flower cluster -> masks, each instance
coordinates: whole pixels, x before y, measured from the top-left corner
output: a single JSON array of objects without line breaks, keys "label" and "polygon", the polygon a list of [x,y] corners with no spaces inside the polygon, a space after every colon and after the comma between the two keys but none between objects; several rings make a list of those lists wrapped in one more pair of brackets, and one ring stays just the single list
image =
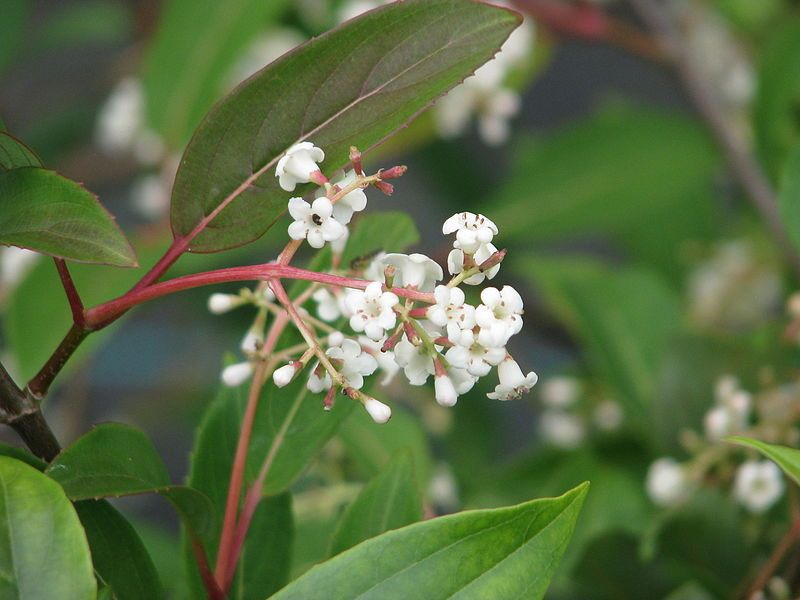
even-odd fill
[{"label": "flower cluster", "polygon": [[795,445],[799,434],[794,426],[797,396],[800,390],[796,384],[774,387],[755,395],[743,389],[734,375],[724,375],[716,382],[713,404],[704,417],[704,437],[689,431],[685,432],[682,440],[691,457],[682,463],[668,457],[661,458],[652,463],[647,476],[646,489],[653,502],[661,506],[672,506],[688,499],[694,489],[707,482],[730,483],[733,498],[749,512],[763,513],[775,504],[783,494],[784,484],[780,469],[772,461],[748,458],[739,464],[732,473],[729,468],[730,464],[741,451],[735,447],[721,442],[727,436],[737,434],[764,440],[773,443]]},{"label": "flower cluster", "polygon": [[[237,294],[212,294],[208,308],[217,315],[248,303],[258,306],[258,314],[241,347],[248,360],[225,368],[221,379],[232,387],[247,381],[260,361],[273,362],[272,382],[279,387],[288,386],[305,368],[307,390],[324,395],[323,406],[331,408],[339,391],[362,404],[376,422],[386,422],[392,414],[389,407],[364,393],[365,378],[381,370],[385,385],[401,371],[411,385],[423,385],[433,376],[436,402],[450,407],[496,366],[498,382],[488,398],[511,401],[532,389],[538,379],[534,372],[524,372],[505,346],[523,327],[523,299],[512,286],[486,287],[479,292],[479,304],[468,303],[468,289],[496,276],[505,254],[492,244],[499,228],[485,216],[462,211],[444,222],[442,233],[455,236],[448,262],[450,277],[446,282],[443,268],[424,254],[381,253],[343,268],[340,263],[352,217],[367,207],[366,187],[373,186],[388,194],[393,188],[386,180],[402,176],[406,167],[395,167],[367,176],[363,171],[359,151],[351,149],[352,169],[329,181],[318,166],[326,159],[323,151],[307,140],[291,146],[278,161],[275,174],[282,188],[292,192],[300,185],[312,183],[320,188],[311,200],[293,196],[288,202],[290,240],[277,262],[285,265],[304,240],[316,250],[329,244],[333,255],[331,269],[324,273],[308,273],[312,283],[291,300],[277,280],[264,282],[255,290],[246,289]],[[277,336],[265,329],[270,316],[295,324],[305,342],[291,348],[275,349],[271,340]]]}]

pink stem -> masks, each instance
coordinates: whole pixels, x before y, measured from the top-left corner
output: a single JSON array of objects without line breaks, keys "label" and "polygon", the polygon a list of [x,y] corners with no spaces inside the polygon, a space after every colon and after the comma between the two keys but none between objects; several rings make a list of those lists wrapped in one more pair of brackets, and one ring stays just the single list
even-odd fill
[{"label": "pink stem", "polygon": [[[360,289],[365,289],[371,281],[315,272],[285,265],[273,264],[264,264],[241,267],[233,267],[180,277],[151,285],[143,289],[131,291],[124,295],[88,310],[86,314],[86,325],[92,329],[99,329],[110,323],[132,307],[150,300],[181,291],[223,282],[264,280],[275,279],[294,279],[312,281],[330,285]],[[398,296],[429,303],[436,303],[433,294],[402,288],[392,288],[392,292]]]},{"label": "pink stem", "polygon": [[67,265],[64,259],[60,258],[53,258],[69,303],[73,318],[73,321],[76,326],[81,327],[85,324],[84,306],[70,273]]}]

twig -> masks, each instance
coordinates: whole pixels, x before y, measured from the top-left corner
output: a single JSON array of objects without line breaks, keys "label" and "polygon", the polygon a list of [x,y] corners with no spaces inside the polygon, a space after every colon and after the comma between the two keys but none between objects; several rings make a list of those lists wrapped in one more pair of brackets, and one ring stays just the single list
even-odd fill
[{"label": "twig", "polygon": [[797,542],[800,537],[800,518],[795,517],[789,529],[781,539],[751,585],[746,598],[752,597],[756,592],[763,589],[768,583],[779,566],[786,554]]},{"label": "twig", "polygon": [[71,309],[74,324],[82,327],[85,322],[84,307],[82,301],[72,278],[65,260],[60,258],[53,258],[57,269]]},{"label": "twig", "polygon": [[665,11],[663,4],[654,0],[628,0],[632,7],[658,40],[699,113],[724,153],[733,177],[739,184],[768,227],[785,258],[797,276],[800,276],[800,257],[791,241],[781,220],[777,207],[776,194],[759,163],[746,145],[729,126],[719,101],[695,66],[692,58],[685,48],[682,36]]}]

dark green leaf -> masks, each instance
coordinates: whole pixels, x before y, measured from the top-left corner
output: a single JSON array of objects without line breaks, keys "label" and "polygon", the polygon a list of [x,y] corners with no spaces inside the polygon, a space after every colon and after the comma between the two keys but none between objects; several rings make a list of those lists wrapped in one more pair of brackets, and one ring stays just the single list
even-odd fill
[{"label": "dark green leaf", "polygon": [[415,472],[421,482],[428,481],[432,469],[431,462],[431,452],[428,439],[418,417],[400,406],[392,407],[392,419],[378,428],[365,411],[358,411],[343,423],[338,434],[346,449],[349,457],[353,459],[363,475],[369,477],[377,475],[388,465],[393,455],[405,448],[411,451]]},{"label": "dark green leaf", "polygon": [[796,248],[800,248],[800,145],[796,145],[789,154],[785,164],[778,197],[778,207],[785,227]]},{"label": "dark green leaf", "polygon": [[213,252],[247,243],[261,236],[285,209],[288,194],[279,187],[273,170],[282,153],[297,141],[310,140],[327,152],[324,168],[329,172],[346,164],[351,144],[365,151],[396,131],[443,93],[458,83],[492,56],[520,20],[514,12],[467,0],[411,0],[378,8],[299,47],[256,74],[215,107],[195,133],[185,153],[173,188],[171,216],[175,236],[188,237],[213,211],[222,210],[211,226],[192,240],[192,251]]},{"label": "dark green leaf", "polygon": [[784,446],[773,444],[769,444],[755,439],[738,436],[726,438],[726,441],[753,448],[757,450],[763,455],[776,463],[784,472],[788,476],[800,485],[800,450]]},{"label": "dark green leaf", "polygon": [[653,272],[639,268],[611,269],[589,260],[537,259],[515,261],[513,268],[516,273],[539,286],[550,306],[574,335],[584,344],[590,361],[594,367],[613,387],[629,419],[635,423],[643,424],[650,408],[665,353],[671,340],[679,331],[681,323],[680,303],[674,292]]},{"label": "dark green leaf", "polygon": [[0,131],[0,171],[14,169],[24,167],[42,167],[41,161],[34,151],[22,142],[7,132]]},{"label": "dark green leaf", "polygon": [[158,493],[171,502],[184,520],[189,524],[195,534],[206,539],[214,529],[213,515],[209,499],[195,489],[171,485],[166,469],[151,442],[144,433],[127,425],[108,423],[97,426],[59,454],[47,468],[46,473],[61,485],[70,499],[81,500],[149,493]]},{"label": "dark green leaf", "polygon": [[361,492],[341,517],[331,543],[331,555],[336,555],[366,540],[377,536],[387,531],[408,525],[422,519],[421,496],[415,480],[411,455],[407,450],[398,454],[380,475],[374,478]]},{"label": "dark green leaf", "polygon": [[165,597],[153,562],[134,528],[122,515],[105,500],[87,500],[75,503],[75,508],[87,535],[95,570],[102,581],[113,593],[115,600],[139,600],[145,598],[155,600]]},{"label": "dark green leaf", "polygon": [[30,4],[29,0],[4,0],[3,7],[2,18],[0,18],[0,75],[9,62],[14,59],[19,45],[26,32],[26,23],[28,19],[30,11]]},{"label": "dark green leaf", "polygon": [[32,454],[26,449],[4,444],[0,444],[0,456],[4,456],[16,459],[29,465],[40,471],[44,471],[47,465],[48,464]]},{"label": "dark green leaf", "polygon": [[0,457],[0,573],[0,598],[57,598],[65,600],[90,600],[96,596],[96,583],[87,539],[74,508],[59,485],[29,465],[8,457]]},{"label": "dark green leaf", "polygon": [[776,176],[783,165],[791,148],[800,140],[800,119],[797,112],[798,103],[800,99],[800,28],[800,22],[796,18],[787,20],[771,31],[762,47],[758,77],[758,88],[753,109],[753,120],[758,148],[770,173]]},{"label": "dark green leaf", "polygon": [[105,264],[128,267],[137,265],[133,250],[110,214],[101,206],[96,197],[78,184],[47,170],[36,168],[20,168],[0,173],[0,202],[2,206],[0,213],[0,243],[28,248],[43,253],[80,262]]},{"label": "dark green leaf", "polygon": [[418,523],[373,538],[314,568],[278,593],[274,598],[330,599],[333,592],[336,598],[392,599],[423,598],[434,600],[441,598],[542,598],[568,543],[589,485],[584,484],[559,498],[537,500],[507,508],[465,512]]},{"label": "dark green leaf", "polygon": [[719,157],[703,128],[688,118],[615,107],[570,128],[541,138],[524,140],[516,152],[516,161],[492,203],[492,217],[500,229],[502,244],[548,242],[570,236],[593,235],[608,236],[631,251],[639,260],[654,262],[668,270],[675,270],[675,245],[689,237],[706,235],[713,230],[713,183]]},{"label": "dark green leaf", "polygon": [[191,133],[206,112],[225,90],[232,66],[254,37],[283,12],[288,0],[228,0],[221,2],[214,0],[170,0],[164,4],[156,33],[146,60],[143,78],[149,124],[165,138],[172,149],[179,149],[187,142]]}]

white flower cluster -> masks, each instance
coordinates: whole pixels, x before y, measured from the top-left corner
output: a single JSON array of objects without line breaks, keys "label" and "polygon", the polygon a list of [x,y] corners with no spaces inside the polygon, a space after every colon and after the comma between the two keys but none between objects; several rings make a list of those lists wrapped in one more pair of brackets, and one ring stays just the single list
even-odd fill
[{"label": "white flower cluster", "polygon": [[[730,460],[728,453],[720,453],[719,441],[729,435],[747,433],[753,427],[758,427],[759,435],[776,442],[787,442],[786,436],[794,431],[785,410],[789,405],[796,406],[796,394],[791,391],[779,390],[759,399],[762,420],[756,425],[750,425],[754,402],[752,396],[741,388],[737,378],[726,374],[717,381],[714,394],[715,398],[714,406],[705,415],[704,424],[706,441],[704,445],[700,436],[685,435],[686,439],[694,441],[686,446],[695,453],[694,457],[682,464],[671,458],[661,458],[652,463],[647,478],[646,489],[653,502],[661,506],[671,506],[682,502],[688,498],[691,492],[704,478],[704,474],[721,462]],[[733,498],[749,511],[755,513],[763,513],[776,503],[782,495],[784,487],[781,470],[769,460],[759,461],[748,460],[737,467],[733,481]],[[777,420],[777,427],[770,424],[769,417]],[[777,430],[785,431],[785,436],[778,435]]]},{"label": "white flower cluster", "polygon": [[[470,304],[460,284],[476,285],[496,275],[505,254],[491,244],[499,228],[484,216],[463,211],[446,220],[442,233],[456,236],[448,261],[452,277],[445,283],[443,268],[424,254],[379,253],[365,265],[344,270],[334,268],[292,302],[295,310],[285,310],[305,322],[297,325],[306,341],[289,352],[278,350],[272,356],[286,356],[288,362],[273,372],[273,382],[280,387],[287,385],[310,364],[306,386],[312,393],[325,393],[324,406],[331,407],[339,390],[362,404],[376,422],[385,422],[392,415],[389,407],[361,392],[366,378],[380,369],[385,385],[401,370],[411,385],[423,385],[433,376],[436,402],[450,407],[496,366],[499,382],[487,397],[504,401],[517,398],[531,389],[538,379],[534,372],[524,373],[505,346],[522,329],[523,300],[512,286],[483,288],[478,306]],[[363,188],[372,185],[390,192],[382,178],[397,177],[406,169],[398,166],[368,177],[361,169],[360,154],[353,148],[354,169],[331,184],[317,165],[324,160],[324,152],[307,140],[290,147],[277,163],[276,174],[283,189],[293,191],[298,184],[313,182],[321,188],[311,203],[299,197],[289,199],[288,210],[292,220],[287,231],[294,244],[304,239],[315,249],[330,243],[335,253],[341,254],[347,237],[347,225],[355,213],[364,210],[368,201]],[[243,290],[239,295],[213,294],[208,304],[216,315],[245,304],[257,304],[259,313],[241,348],[249,360],[224,369],[223,382],[236,386],[250,377],[265,343],[264,326],[268,313],[281,314],[285,308],[263,283],[257,291]],[[315,317],[303,305],[308,301],[316,305]]]},{"label": "white flower cluster", "polygon": [[619,403],[605,396],[595,399],[585,394],[580,380],[570,376],[554,376],[548,378],[541,384],[540,397],[545,408],[539,419],[539,431],[544,441],[556,447],[566,450],[576,449],[585,439],[590,426],[602,432],[613,432],[619,429],[623,421],[623,414]]}]

